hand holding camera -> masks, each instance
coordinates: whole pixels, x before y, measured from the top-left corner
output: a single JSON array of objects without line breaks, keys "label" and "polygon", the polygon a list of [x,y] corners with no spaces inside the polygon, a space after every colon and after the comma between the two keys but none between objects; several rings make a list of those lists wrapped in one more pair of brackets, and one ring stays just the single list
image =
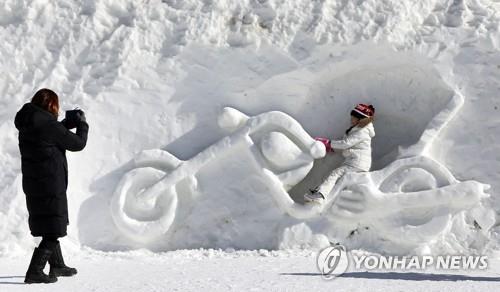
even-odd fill
[{"label": "hand holding camera", "polygon": [[66,128],[71,129],[75,128],[82,122],[86,122],[86,120],[85,113],[80,109],[76,108],[76,109],[66,111],[65,117],[62,121],[63,124]]}]

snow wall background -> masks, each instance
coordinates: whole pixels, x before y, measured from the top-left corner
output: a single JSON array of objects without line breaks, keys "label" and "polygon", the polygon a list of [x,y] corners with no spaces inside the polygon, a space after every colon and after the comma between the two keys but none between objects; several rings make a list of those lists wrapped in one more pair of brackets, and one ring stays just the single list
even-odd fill
[{"label": "snow wall background", "polygon": [[[87,148],[81,153],[69,154],[70,182],[68,193],[70,208],[69,234],[65,244],[76,249],[83,245],[102,250],[139,248],[119,235],[109,215],[110,197],[125,171],[123,166],[144,149],[164,149],[181,159],[188,159],[226,135],[217,125],[217,115],[224,106],[231,106],[251,115],[273,110],[283,111],[295,118],[311,136],[339,137],[348,125],[348,111],[357,102],[373,102],[377,110],[374,170],[388,164],[386,157],[399,146],[412,145],[426,125],[456,90],[465,96],[465,104],[431,147],[432,157],[448,167],[458,180],[476,180],[490,185],[491,205],[500,213],[500,119],[499,115],[500,65],[500,2],[483,0],[285,1],[276,0],[232,1],[191,0],[139,1],[23,1],[5,0],[0,5],[0,105],[0,256],[19,254],[31,249],[37,242],[29,235],[24,197],[21,187],[20,160],[13,118],[18,109],[41,87],[50,87],[60,95],[63,111],[78,106],[85,110],[91,127]],[[212,238],[185,237],[179,242],[161,242],[148,247],[154,250],[206,247],[230,247],[231,236],[219,228]],[[277,248],[289,237],[311,237],[306,228],[281,237],[281,242],[262,235],[262,230],[244,233],[246,240],[231,244],[240,249]],[[316,165],[313,171],[319,173],[340,163],[338,157],[329,157]],[[206,226],[195,221],[186,223],[193,234],[203,233]],[[272,207],[272,201],[259,200],[256,206],[263,209],[263,218]],[[314,183],[314,178],[291,191],[298,199],[307,185]],[[492,239],[494,247],[497,243],[494,228]],[[235,219],[245,221],[245,212]]]}]

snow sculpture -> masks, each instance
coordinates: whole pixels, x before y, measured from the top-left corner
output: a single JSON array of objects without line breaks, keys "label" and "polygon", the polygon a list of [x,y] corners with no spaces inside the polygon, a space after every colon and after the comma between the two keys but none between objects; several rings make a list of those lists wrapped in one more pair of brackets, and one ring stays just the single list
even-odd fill
[{"label": "snow sculpture", "polygon": [[305,177],[312,168],[314,160],[325,156],[324,146],[308,135],[297,121],[285,113],[273,111],[250,117],[233,108],[224,108],[218,120],[218,125],[231,133],[187,161],[182,161],[163,150],[145,150],[134,159],[134,168],[123,177],[116,190],[111,203],[111,214],[116,225],[121,232],[135,241],[150,242],[168,234],[176,217],[190,208],[180,204],[190,204],[200,195],[197,174],[200,169],[223,156],[233,148],[243,147],[251,151],[253,161],[261,170],[269,193],[280,210],[297,219],[329,218],[335,227],[335,236],[348,237],[361,226],[381,235],[384,239],[395,242],[410,241],[416,244],[430,241],[449,229],[453,221],[459,219],[465,224],[474,224],[487,231],[494,223],[493,215],[482,205],[482,199],[488,197],[489,186],[475,181],[458,182],[442,164],[427,156],[429,145],[463,104],[463,96],[455,94],[446,107],[432,119],[416,144],[406,149],[401,149],[397,159],[382,169],[370,172],[349,174],[340,180],[323,205],[310,204],[304,205],[295,202],[287,192]]},{"label": "snow sculpture", "polygon": [[[353,230],[357,231],[359,227],[370,228],[387,240],[404,245],[410,243],[416,245],[431,241],[438,235],[450,230],[454,221],[482,228],[485,232],[495,223],[494,214],[482,205],[482,199],[487,198],[486,191],[491,187],[476,181],[470,181],[458,182],[444,166],[425,156],[416,156],[397,160],[381,170],[365,173],[354,173],[346,176],[334,191],[336,195],[335,201],[331,207],[325,210],[326,215],[336,222],[338,234],[344,231],[347,238]],[[460,212],[468,209],[468,212]]]},{"label": "snow sculpture", "polygon": [[323,145],[312,138],[305,132],[298,122],[288,115],[281,112],[267,112],[254,117],[249,117],[233,108],[225,108],[219,118],[218,123],[221,128],[234,131],[233,133],[209,147],[188,161],[181,161],[165,151],[159,150],[147,150],[138,155],[133,161],[134,169],[126,174],[121,180],[116,190],[111,203],[111,213],[116,225],[122,233],[135,240],[147,242],[153,240],[166,233],[174,222],[179,201],[179,195],[195,197],[197,193],[197,182],[196,175],[199,170],[212,161],[217,159],[233,148],[244,147],[249,148],[256,162],[277,181],[285,192],[303,179],[313,166],[314,160],[325,156],[325,150]]}]

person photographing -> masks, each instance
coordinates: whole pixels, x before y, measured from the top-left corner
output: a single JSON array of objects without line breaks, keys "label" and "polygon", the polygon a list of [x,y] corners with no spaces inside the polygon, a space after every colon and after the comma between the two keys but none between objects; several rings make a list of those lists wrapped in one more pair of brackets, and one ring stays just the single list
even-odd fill
[{"label": "person photographing", "polygon": [[[59,103],[59,97],[54,91],[44,88],[36,92],[31,101],[23,105],[15,117],[15,125],[19,132],[19,147],[21,155],[22,184],[25,195],[29,217],[28,222],[31,233],[34,237],[42,237],[40,244],[34,251],[31,260],[25,279],[25,283],[51,283],[56,282],[58,276],[74,276],[78,271],[65,265],[58,239],[67,235],[67,225],[69,224],[67,196],[66,192],[68,185],[68,166],[65,151],[82,151],[86,146],[89,127],[84,112],[80,110],[66,111],[66,118],[58,123]],[[50,268],[49,276],[43,270],[48,261]],[[76,128],[76,134],[69,130]]]}]

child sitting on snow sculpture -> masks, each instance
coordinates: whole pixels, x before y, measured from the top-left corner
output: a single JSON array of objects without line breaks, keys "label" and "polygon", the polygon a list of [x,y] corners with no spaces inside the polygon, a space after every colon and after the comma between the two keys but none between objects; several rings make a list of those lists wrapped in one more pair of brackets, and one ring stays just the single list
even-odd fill
[{"label": "child sitting on snow sculpture", "polygon": [[345,131],[344,137],[340,140],[330,140],[326,138],[315,138],[325,144],[327,152],[332,152],[335,150],[342,150],[342,155],[346,158],[341,166],[333,170],[331,174],[325,179],[321,185],[304,195],[304,201],[311,202],[322,203],[334,187],[336,183],[342,176],[348,172],[352,172],[369,171],[371,166],[371,140],[375,135],[375,131],[372,123],[375,111],[373,105],[359,104],[351,111],[351,127]]}]

